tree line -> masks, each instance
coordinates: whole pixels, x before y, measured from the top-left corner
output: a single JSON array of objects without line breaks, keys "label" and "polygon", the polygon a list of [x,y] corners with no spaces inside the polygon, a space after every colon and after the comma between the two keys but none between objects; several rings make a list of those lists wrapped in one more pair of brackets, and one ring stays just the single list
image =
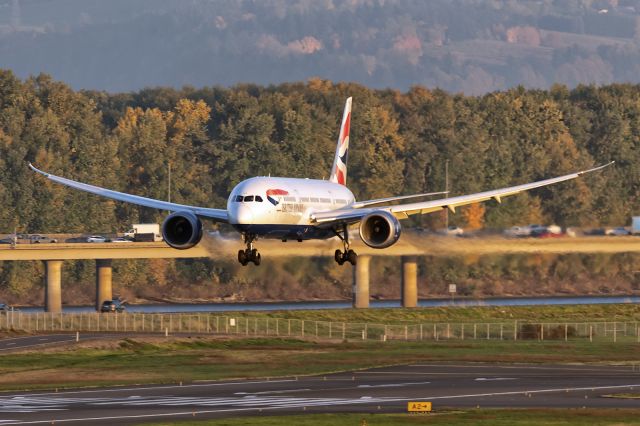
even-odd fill
[{"label": "tree line", "polygon": [[[60,233],[123,232],[131,223],[161,221],[165,213],[102,199],[47,182],[26,167],[30,161],[47,172],[121,191],[182,203],[224,208],[229,191],[242,180],[257,175],[328,178],[345,98],[354,97],[347,182],[358,199],[363,199],[442,190],[445,186],[445,165],[448,161],[450,189],[455,195],[512,185],[556,176],[616,160],[616,166],[578,180],[506,199],[499,207],[491,203],[450,216],[450,223],[465,226],[499,228],[535,222],[574,226],[625,225],[640,209],[640,102],[640,86],[628,84],[528,90],[521,87],[474,97],[416,86],[405,92],[371,89],[360,85],[316,79],[267,87],[253,85],[173,89],[159,87],[121,94],[76,90],[43,74],[22,81],[8,69],[0,72],[0,233],[23,232]],[[120,262],[125,284],[231,282],[239,278],[210,260],[194,261],[163,261],[151,268],[148,262]],[[17,295],[41,284],[42,265],[8,262],[0,265],[0,288]],[[68,282],[91,283],[93,268],[89,262],[70,262],[65,271]],[[442,227],[443,216],[434,214],[404,222],[403,226]],[[327,267],[323,274],[329,282],[342,282],[346,277],[332,276]],[[265,279],[255,276],[242,278],[249,282]]]}]

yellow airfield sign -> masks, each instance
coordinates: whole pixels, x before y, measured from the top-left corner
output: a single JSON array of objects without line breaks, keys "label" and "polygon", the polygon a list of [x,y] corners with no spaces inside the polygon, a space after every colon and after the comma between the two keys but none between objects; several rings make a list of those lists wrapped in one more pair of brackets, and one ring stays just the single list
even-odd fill
[{"label": "yellow airfield sign", "polygon": [[407,411],[410,412],[431,412],[432,410],[432,403],[430,402],[421,401],[417,402],[408,402]]}]

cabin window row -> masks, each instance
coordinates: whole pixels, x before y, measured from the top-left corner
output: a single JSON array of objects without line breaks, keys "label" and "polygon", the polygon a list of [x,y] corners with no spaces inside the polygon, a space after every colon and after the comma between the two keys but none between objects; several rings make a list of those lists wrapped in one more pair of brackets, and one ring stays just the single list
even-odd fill
[{"label": "cabin window row", "polygon": [[[296,197],[292,197],[283,197],[284,202],[290,202],[311,203],[318,203],[331,204],[332,200],[328,198],[308,197],[301,197],[296,201]],[[251,195],[245,196],[241,195],[237,195],[234,199],[235,202],[263,202],[262,196],[257,195]],[[344,199],[336,199],[332,202],[336,204],[346,205],[348,201]]]}]

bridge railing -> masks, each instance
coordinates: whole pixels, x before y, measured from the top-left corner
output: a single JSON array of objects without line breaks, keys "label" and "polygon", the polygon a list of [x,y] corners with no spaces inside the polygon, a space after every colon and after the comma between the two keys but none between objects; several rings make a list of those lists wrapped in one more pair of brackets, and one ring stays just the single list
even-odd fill
[{"label": "bridge railing", "polygon": [[114,332],[178,334],[182,333],[261,337],[286,337],[306,339],[341,340],[410,341],[430,340],[434,341],[461,340],[521,340],[536,341],[557,340],[561,341],[578,340],[620,342],[640,342],[640,321],[550,322],[532,322],[523,320],[496,322],[437,322],[410,324],[390,324],[335,322],[264,317],[247,317],[200,313],[30,313],[18,311],[0,312],[0,330],[11,330],[27,332]]}]

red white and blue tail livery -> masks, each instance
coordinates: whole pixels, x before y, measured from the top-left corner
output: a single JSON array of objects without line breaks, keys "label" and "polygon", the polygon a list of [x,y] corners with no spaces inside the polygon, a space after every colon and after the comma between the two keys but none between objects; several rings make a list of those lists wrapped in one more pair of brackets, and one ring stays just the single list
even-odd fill
[{"label": "red white and blue tail livery", "polygon": [[163,220],[162,231],[165,242],[176,249],[187,249],[199,243],[203,235],[202,219],[231,224],[242,236],[247,248],[238,252],[238,260],[243,266],[251,262],[257,265],[261,263],[261,256],[252,244],[259,238],[272,238],[284,241],[291,240],[327,239],[337,237],[342,241],[344,249],[335,251],[335,260],[341,265],[346,262],[356,264],[357,254],[350,248],[348,226],[358,224],[362,241],[371,248],[383,249],[396,243],[400,237],[401,229],[400,221],[414,214],[424,214],[448,209],[454,212],[456,207],[490,200],[500,202],[502,198],[532,189],[574,179],[582,175],[605,167],[610,164],[546,180],[468,195],[399,204],[390,204],[399,201],[443,194],[443,192],[397,196],[357,202],[353,194],[346,186],[352,99],[348,97],[346,101],[333,164],[329,180],[270,177],[252,177],[237,184],[229,196],[225,209],[178,204],[115,191],[71,180],[44,172],[29,164],[32,169],[53,181],[80,190],[115,200],[172,212]]},{"label": "red white and blue tail livery", "polygon": [[346,101],[336,150],[329,180],[336,183],[346,186],[347,166],[349,143],[352,98],[350,96]]}]

